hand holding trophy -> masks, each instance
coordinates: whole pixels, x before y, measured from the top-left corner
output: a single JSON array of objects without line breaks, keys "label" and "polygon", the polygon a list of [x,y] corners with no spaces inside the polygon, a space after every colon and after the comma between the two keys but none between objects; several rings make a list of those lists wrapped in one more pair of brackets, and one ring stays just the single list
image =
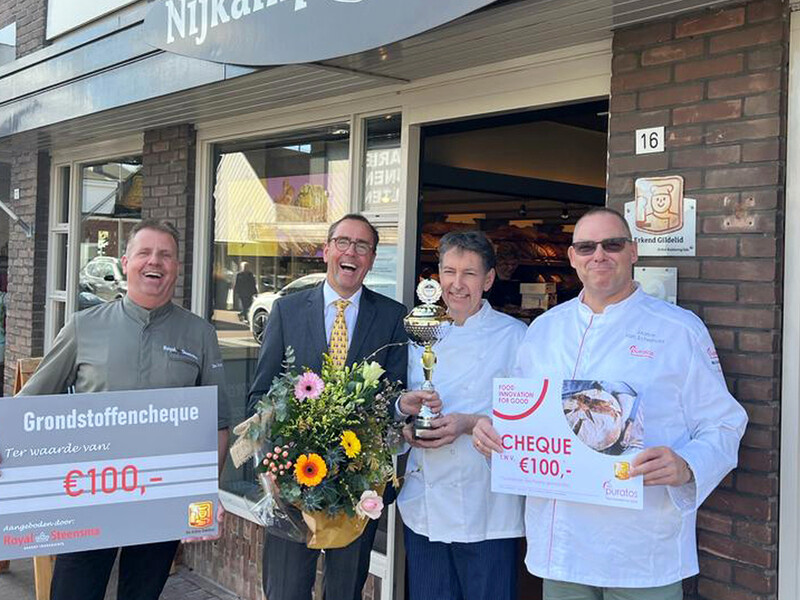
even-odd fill
[{"label": "hand holding trophy", "polygon": [[[435,389],[432,380],[433,369],[436,363],[436,357],[432,348],[435,343],[442,341],[449,331],[453,321],[444,308],[436,304],[442,294],[442,289],[438,282],[432,279],[426,279],[421,281],[417,287],[417,296],[423,303],[415,307],[404,319],[404,327],[412,343],[424,347],[421,361],[425,380],[422,386],[422,390],[431,391]],[[414,417],[413,430],[415,438],[425,438],[419,433],[433,429],[432,423],[439,415],[435,413],[427,406],[423,405],[418,415]]]}]

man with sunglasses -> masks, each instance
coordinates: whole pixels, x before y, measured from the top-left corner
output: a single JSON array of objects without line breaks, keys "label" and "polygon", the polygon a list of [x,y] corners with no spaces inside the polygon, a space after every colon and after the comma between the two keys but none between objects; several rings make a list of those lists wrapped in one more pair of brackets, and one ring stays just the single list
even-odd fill
[{"label": "man with sunglasses", "polygon": [[[518,351],[515,369],[521,377],[544,373],[563,380],[623,381],[638,393],[644,424],[644,449],[633,459],[630,476],[644,476],[644,509],[635,510],[532,497],[526,498],[527,569],[544,580],[544,600],[681,600],[683,579],[698,573],[695,524],[697,508],[736,464],[738,448],[747,420],[745,412],[727,390],[713,342],[700,319],[688,311],[645,294],[632,280],[632,267],[639,257],[628,226],[621,214],[603,207],[588,212],[577,222],[568,256],[584,286],[579,297],[556,307],[534,321]],[[487,455],[502,451],[499,437],[486,418],[472,429],[475,448]]]},{"label": "man with sunglasses", "polygon": [[[407,373],[407,348],[402,345],[384,348],[388,344],[407,341],[402,321],[406,313],[404,305],[363,287],[363,280],[374,264],[379,237],[377,229],[362,215],[348,214],[331,224],[323,251],[327,277],[322,285],[279,298],[275,303],[266,325],[255,378],[249,396],[251,409],[269,388],[274,377],[280,373],[287,346],[295,349],[296,365],[320,372],[323,354],[327,353],[336,361],[350,365],[372,355],[384,367],[387,380],[405,382]],[[266,530],[263,554],[263,588],[268,600],[310,600],[315,580],[317,559],[320,551],[307,548],[304,544],[286,540]],[[379,522],[371,519],[361,537],[344,548],[325,550],[325,598],[333,600],[360,600],[368,572],[372,547]]]}]

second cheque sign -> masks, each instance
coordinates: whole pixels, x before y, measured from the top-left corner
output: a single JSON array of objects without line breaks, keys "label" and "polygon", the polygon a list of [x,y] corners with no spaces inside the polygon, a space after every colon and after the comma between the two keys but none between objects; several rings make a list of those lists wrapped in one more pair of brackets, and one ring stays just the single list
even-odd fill
[{"label": "second cheque sign", "polygon": [[218,499],[217,460],[217,391],[214,386],[173,389],[9,398],[0,399],[0,536],[0,560],[211,535],[216,532],[216,511]]},{"label": "second cheque sign", "polygon": [[560,380],[543,376],[529,379],[495,379],[493,397],[493,423],[502,440],[503,453],[492,455],[492,490],[497,492],[533,496],[636,509],[642,509],[642,477],[629,478],[632,458],[643,448],[643,422],[639,396],[627,383],[589,380]]}]

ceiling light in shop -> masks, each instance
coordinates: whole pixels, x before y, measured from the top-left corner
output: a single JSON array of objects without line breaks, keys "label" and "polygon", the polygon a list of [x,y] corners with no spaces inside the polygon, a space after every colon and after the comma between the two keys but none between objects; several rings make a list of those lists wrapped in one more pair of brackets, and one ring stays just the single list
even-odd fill
[{"label": "ceiling light in shop", "polygon": [[518,211],[519,216],[522,217],[526,217],[528,213],[526,206],[523,202]]},{"label": "ceiling light in shop", "polygon": [[561,219],[566,220],[570,218],[570,215],[567,207],[565,205],[560,215]]}]

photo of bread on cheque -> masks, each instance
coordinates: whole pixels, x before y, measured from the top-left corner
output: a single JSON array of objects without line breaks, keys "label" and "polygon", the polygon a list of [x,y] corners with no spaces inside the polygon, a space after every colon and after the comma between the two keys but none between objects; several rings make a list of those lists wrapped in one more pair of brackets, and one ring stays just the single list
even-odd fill
[{"label": "photo of bread on cheque", "polygon": [[562,402],[563,412],[567,425],[576,437],[588,447],[598,452],[609,455],[618,455],[641,450],[643,446],[644,431],[643,416],[640,407],[640,397],[627,383],[589,380],[565,380],[562,389]]}]

